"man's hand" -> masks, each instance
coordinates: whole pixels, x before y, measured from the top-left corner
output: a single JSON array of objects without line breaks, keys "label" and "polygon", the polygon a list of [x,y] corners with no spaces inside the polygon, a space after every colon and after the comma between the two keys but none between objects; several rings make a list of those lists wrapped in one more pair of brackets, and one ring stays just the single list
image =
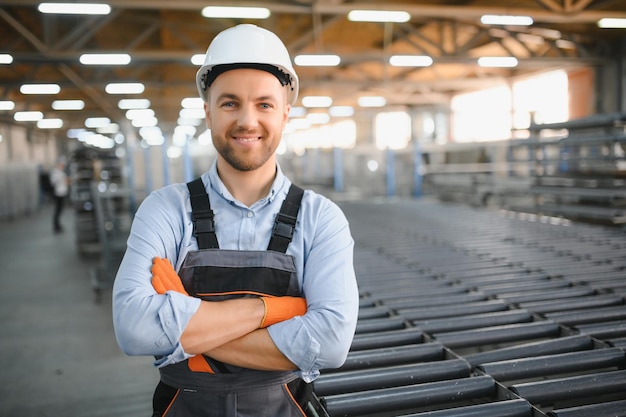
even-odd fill
[{"label": "man's hand", "polygon": [[262,301],[264,302],[265,310],[264,316],[259,327],[264,328],[276,323],[290,319],[296,316],[300,316],[305,314],[307,310],[307,306],[306,299],[299,297],[281,296],[283,297],[261,297]]},{"label": "man's hand", "polygon": [[152,284],[157,293],[164,294],[168,291],[175,291],[185,295],[189,295],[185,289],[180,278],[176,272],[168,259],[156,257],[153,260],[153,264],[151,269],[152,273]]}]

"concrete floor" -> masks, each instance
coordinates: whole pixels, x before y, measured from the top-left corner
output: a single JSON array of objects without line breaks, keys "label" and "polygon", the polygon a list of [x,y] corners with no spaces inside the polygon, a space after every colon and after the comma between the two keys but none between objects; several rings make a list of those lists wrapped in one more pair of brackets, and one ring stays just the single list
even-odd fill
[{"label": "concrete floor", "polygon": [[158,373],[149,357],[127,357],[118,347],[114,336],[111,315],[110,290],[104,290],[100,303],[96,301],[91,281],[91,273],[98,264],[97,260],[79,256],[73,231],[73,213],[71,209],[65,209],[62,221],[67,232],[55,235],[52,230],[52,207],[46,206],[38,212],[26,217],[0,223],[0,417],[46,417],[151,416],[151,394],[158,380]]}]

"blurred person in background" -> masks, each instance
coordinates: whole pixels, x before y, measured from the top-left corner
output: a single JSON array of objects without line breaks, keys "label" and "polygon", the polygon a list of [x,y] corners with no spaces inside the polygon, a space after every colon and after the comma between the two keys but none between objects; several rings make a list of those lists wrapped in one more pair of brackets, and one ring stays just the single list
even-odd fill
[{"label": "blurred person in background", "polygon": [[63,233],[63,228],[61,224],[61,217],[65,201],[69,192],[69,178],[65,170],[66,168],[66,160],[63,156],[58,159],[56,166],[51,169],[49,176],[49,180],[52,187],[52,193],[54,205],[53,218],[53,229],[55,233]]}]

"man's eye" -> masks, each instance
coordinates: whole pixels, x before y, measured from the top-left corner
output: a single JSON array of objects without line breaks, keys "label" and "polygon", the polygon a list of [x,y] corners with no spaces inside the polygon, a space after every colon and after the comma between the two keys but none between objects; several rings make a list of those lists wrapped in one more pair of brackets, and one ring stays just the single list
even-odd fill
[{"label": "man's eye", "polygon": [[227,101],[229,102],[225,102],[220,106],[225,107],[232,107],[236,106],[236,103],[232,101]]}]

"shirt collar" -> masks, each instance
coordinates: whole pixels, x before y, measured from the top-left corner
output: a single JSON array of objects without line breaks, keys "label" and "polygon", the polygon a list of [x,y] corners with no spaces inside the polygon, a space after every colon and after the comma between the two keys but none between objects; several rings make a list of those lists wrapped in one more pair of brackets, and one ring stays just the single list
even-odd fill
[{"label": "shirt collar", "polygon": [[[243,205],[236,200],[228,190],[219,176],[217,170],[217,160],[214,160],[209,170],[206,174],[209,183],[209,187],[213,189],[217,194],[232,204]],[[255,203],[254,206],[265,201],[271,203],[284,189],[284,194],[286,195],[290,182],[284,174],[280,166],[277,161],[276,166],[277,170],[275,180],[274,180],[267,196]]]}]

